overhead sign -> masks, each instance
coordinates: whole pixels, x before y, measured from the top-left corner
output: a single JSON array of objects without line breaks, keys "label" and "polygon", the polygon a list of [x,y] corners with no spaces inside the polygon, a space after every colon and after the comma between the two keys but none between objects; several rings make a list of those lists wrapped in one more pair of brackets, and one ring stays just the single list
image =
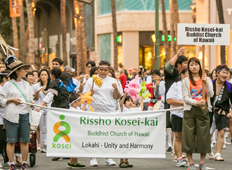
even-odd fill
[{"label": "overhead sign", "polygon": [[9,5],[10,3],[10,17],[20,17],[20,8],[21,0],[10,0]]},{"label": "overhead sign", "polygon": [[230,24],[186,24],[180,23],[182,24],[178,24],[177,37],[177,44],[180,45],[230,45]]},{"label": "overhead sign", "polygon": [[165,150],[166,146],[165,127],[166,116],[165,111],[142,112],[124,113],[108,113],[86,112],[56,108],[48,108],[47,133],[47,156],[52,157],[88,157],[111,158],[165,158],[166,154]]}]

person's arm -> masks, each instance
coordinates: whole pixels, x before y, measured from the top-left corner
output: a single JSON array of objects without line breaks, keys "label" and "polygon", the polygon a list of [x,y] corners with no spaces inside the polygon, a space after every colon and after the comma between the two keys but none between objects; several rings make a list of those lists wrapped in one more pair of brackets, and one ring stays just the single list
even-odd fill
[{"label": "person's arm", "polygon": [[182,106],[185,104],[183,103],[185,102],[174,99],[167,99],[167,103],[174,106]]},{"label": "person's arm", "polygon": [[167,96],[167,103],[174,106],[183,106],[184,104],[184,102],[182,101],[180,101],[176,99],[180,94],[178,94],[178,85],[177,83],[173,83],[169,89],[166,96]]},{"label": "person's arm", "polygon": [[33,100],[36,101],[38,100],[39,94],[39,93],[41,89],[40,90],[36,90],[33,95]]},{"label": "person's arm", "polygon": [[114,92],[113,96],[114,94],[114,99],[116,99],[116,100],[120,98],[121,96],[120,92],[119,91],[116,83],[113,83],[112,86],[114,88]]},{"label": "person's arm", "polygon": [[140,103],[140,107],[143,112],[144,102],[143,104],[144,97],[141,97]]},{"label": "person's arm", "polygon": [[87,99],[84,99],[84,101],[82,111],[86,111]]},{"label": "person's arm", "polygon": [[172,73],[175,67],[175,64],[179,56],[184,55],[184,47],[181,47],[178,51],[176,55],[172,58],[171,58],[170,62],[169,60],[167,64],[166,64],[164,69],[169,73]]},{"label": "person's arm", "polygon": [[127,93],[124,93],[122,100],[120,102],[120,106],[122,113],[123,111],[123,106],[125,99],[127,95]]},{"label": "person's arm", "polygon": [[[50,92],[48,92],[44,98],[42,103],[39,105],[43,106],[47,106],[48,103],[51,103],[54,97],[54,93]],[[38,112],[39,112],[41,108],[39,107],[38,106],[35,110]]]},{"label": "person's arm", "polygon": [[212,97],[214,96],[213,85],[211,79],[205,75],[204,75],[202,79],[204,81],[205,80],[206,84],[205,82],[205,86],[207,91],[207,96]]}]

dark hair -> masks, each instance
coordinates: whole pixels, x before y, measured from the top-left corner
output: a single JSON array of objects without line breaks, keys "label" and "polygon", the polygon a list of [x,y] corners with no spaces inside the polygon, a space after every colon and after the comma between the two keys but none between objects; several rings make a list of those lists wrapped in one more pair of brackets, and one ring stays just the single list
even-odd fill
[{"label": "dark hair", "polygon": [[30,75],[34,76],[33,75],[33,72],[27,72],[26,74],[26,78]]},{"label": "dark hair", "polygon": [[53,62],[57,62],[61,65],[65,64],[64,63],[62,59],[60,58],[55,58],[51,61]]},{"label": "dark hair", "polygon": [[[127,95],[125,99],[123,104],[127,103],[125,102],[128,101],[131,99],[133,101],[131,97],[128,95]],[[121,96],[120,100],[122,100],[124,96]]]},{"label": "dark hair", "polygon": [[[0,83],[2,83],[4,78],[7,78],[7,75],[2,75],[0,74]],[[10,72],[10,70],[5,70],[1,72],[2,73],[9,74]]]},{"label": "dark hair", "polygon": [[60,78],[60,76],[62,72],[60,69],[61,68],[54,68],[51,70],[51,74],[55,76],[56,79]]},{"label": "dark hair", "polygon": [[89,64],[93,67],[97,66],[96,65],[94,61],[89,61],[86,63],[86,68]]},{"label": "dark hair", "polygon": [[[69,78],[70,78],[70,75],[67,72],[64,72],[64,71],[62,73],[61,72],[60,79],[65,85],[69,85],[70,83],[69,80],[72,81],[72,80],[70,80]],[[69,80],[68,79],[69,79]]]},{"label": "dark hair", "polygon": [[210,74],[209,70],[205,70],[205,72],[208,78],[209,76],[210,78]]},{"label": "dark hair", "polygon": [[153,69],[150,73],[151,75],[155,74],[159,76],[161,75],[160,70],[156,69],[154,71]]},{"label": "dark hair", "polygon": [[46,69],[41,69],[38,74],[39,79],[38,82],[40,82],[41,86],[45,86],[44,85],[41,79],[40,78],[41,73],[44,71],[48,74],[48,78],[47,83],[45,90],[46,91],[47,91],[51,80],[50,77],[50,72]]},{"label": "dark hair", "polygon": [[90,72],[90,76],[91,78],[94,74],[97,69],[98,71],[98,68],[94,66],[94,67],[91,68]]},{"label": "dark hair", "polygon": [[80,71],[82,72],[79,72],[79,75],[81,75],[85,72]]},{"label": "dark hair", "polygon": [[114,70],[111,66],[109,71],[114,79],[115,78],[116,78]]},{"label": "dark hair", "polygon": [[37,72],[35,73],[40,73],[36,70],[33,70],[32,73]]},{"label": "dark hair", "polygon": [[69,103],[73,103],[72,102],[80,97],[80,94],[76,93],[71,93],[68,98]]},{"label": "dark hair", "polygon": [[109,62],[104,60],[103,60],[98,64],[100,65],[104,65],[111,66]]},{"label": "dark hair", "polygon": [[227,65],[221,64],[223,65],[218,65],[215,70],[217,74],[218,73],[221,71],[223,70],[221,69],[226,69],[226,71],[230,71]]},{"label": "dark hair", "polygon": [[213,72],[215,71],[216,73],[216,69],[212,70],[212,72],[210,73],[210,77],[212,81],[213,79]]},{"label": "dark hair", "polygon": [[199,72],[199,76],[202,77],[202,68],[200,62],[200,60],[198,58],[194,57],[193,57],[189,59],[188,62],[188,66],[189,78],[191,82],[195,87],[196,85],[194,79],[193,81],[193,76],[191,70],[190,72],[189,66],[191,62],[194,62],[198,64],[200,68]]},{"label": "dark hair", "polygon": [[[10,73],[10,79],[18,80],[17,79],[18,77],[16,73],[16,69],[11,75]],[[21,68],[17,69],[18,70]]]},{"label": "dark hair", "polygon": [[187,70],[189,69],[185,68],[181,71],[180,70],[180,75],[182,74],[186,74],[185,73],[189,71]]},{"label": "dark hair", "polygon": [[176,64],[181,64],[186,61],[188,61],[188,58],[186,56],[180,55],[182,56],[179,56],[175,64],[175,67],[179,66]]}]

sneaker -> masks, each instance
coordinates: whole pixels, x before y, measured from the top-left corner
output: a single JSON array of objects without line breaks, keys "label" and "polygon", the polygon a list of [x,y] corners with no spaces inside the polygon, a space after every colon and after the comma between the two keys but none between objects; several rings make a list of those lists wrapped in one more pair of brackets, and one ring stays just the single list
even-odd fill
[{"label": "sneaker", "polygon": [[39,143],[37,146],[37,151],[40,151],[41,149],[41,147]]},{"label": "sneaker", "polygon": [[204,163],[200,163],[199,168],[199,170],[207,170],[207,169]]},{"label": "sneaker", "polygon": [[215,161],[224,161],[224,159],[222,158],[220,153],[216,153],[215,156]]},{"label": "sneaker", "polygon": [[78,169],[85,168],[85,165],[80,164],[82,163],[72,164],[68,163],[67,166],[69,168],[74,169]]},{"label": "sneaker", "polygon": [[46,147],[46,146],[45,144],[41,150],[41,153],[46,153],[47,152]]},{"label": "sneaker", "polygon": [[111,159],[106,158],[106,165],[111,166],[115,166],[117,164]]},{"label": "sneaker", "polygon": [[25,162],[21,164],[21,170],[29,170],[28,164]]},{"label": "sneaker", "polygon": [[57,161],[61,158],[59,157],[54,157],[53,156],[52,161]]},{"label": "sneaker", "polygon": [[119,167],[122,168],[127,168],[127,164],[123,162],[119,164]]},{"label": "sneaker", "polygon": [[209,161],[210,160],[214,160],[215,158],[213,151],[211,149],[211,153],[208,154]]},{"label": "sneaker", "polygon": [[172,152],[172,148],[170,146],[167,150],[167,152]]},{"label": "sneaker", "polygon": [[184,163],[183,159],[178,159],[180,160],[177,160],[176,166],[179,167],[185,167],[185,163]]},{"label": "sneaker", "polygon": [[9,170],[17,170],[17,168],[15,164],[10,164],[9,166]]},{"label": "sneaker", "polygon": [[[190,165],[189,163],[187,170],[196,170],[196,168],[194,164],[195,163],[191,163]],[[200,169],[199,168],[199,170],[200,170]]]},{"label": "sneaker", "polygon": [[226,146],[224,142],[223,149],[226,149]]},{"label": "sneaker", "polygon": [[131,164],[128,163],[130,162],[125,162],[125,164],[126,164],[128,168],[132,168],[134,166]]},{"label": "sneaker", "polygon": [[91,158],[90,162],[90,166],[94,167],[92,166],[98,166],[98,163],[96,158]]},{"label": "sneaker", "polygon": [[175,153],[170,154],[174,157],[173,158],[172,160],[177,160],[177,157]]}]

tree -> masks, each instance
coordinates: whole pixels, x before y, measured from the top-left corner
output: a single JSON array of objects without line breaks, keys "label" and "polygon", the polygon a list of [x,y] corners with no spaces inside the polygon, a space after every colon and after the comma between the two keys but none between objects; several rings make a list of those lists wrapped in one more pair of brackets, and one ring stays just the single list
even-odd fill
[{"label": "tree", "polygon": [[62,53],[63,57],[64,65],[67,65],[68,63],[67,49],[66,44],[66,0],[61,0],[60,7],[61,22],[61,26],[62,40]]},{"label": "tree", "polygon": [[[18,49],[19,46],[18,41],[18,33],[17,22],[15,17],[12,17],[12,22],[13,36],[14,48]],[[15,56],[18,60],[19,58],[19,51],[17,50],[15,50]]]},{"label": "tree", "polygon": [[170,34],[172,38],[171,43],[171,52],[173,57],[176,53],[176,44],[173,37],[175,37],[174,24],[174,15],[173,4],[172,0],[170,0]]},{"label": "tree", "polygon": [[[223,7],[222,0],[216,0],[216,4],[218,13],[219,21],[220,24],[225,24],[223,12]],[[226,64],[225,55],[225,46],[221,46],[221,64]]]},{"label": "tree", "polygon": [[31,3],[29,3],[29,0],[26,0],[27,12],[28,20],[29,40],[28,60],[29,64],[36,66],[35,65],[35,49],[34,34],[34,24],[32,12]]},{"label": "tree", "polygon": [[170,59],[170,56],[169,43],[167,40],[167,34],[168,36],[167,28],[166,13],[165,5],[165,1],[163,0],[161,0],[161,5],[162,17],[163,29],[163,33],[165,38],[164,39],[164,45],[166,56],[166,61],[167,63]]},{"label": "tree", "polygon": [[22,59],[24,63],[27,63],[26,49],[25,40],[25,26],[24,17],[24,13],[23,0],[21,0],[20,7],[20,43],[21,51]]},{"label": "tree", "polygon": [[114,41],[113,39],[114,47],[114,70],[117,70],[118,69],[117,62],[118,62],[117,55],[117,29],[116,14],[116,9],[115,0],[111,0],[111,5],[112,19],[113,35],[113,37]]}]

